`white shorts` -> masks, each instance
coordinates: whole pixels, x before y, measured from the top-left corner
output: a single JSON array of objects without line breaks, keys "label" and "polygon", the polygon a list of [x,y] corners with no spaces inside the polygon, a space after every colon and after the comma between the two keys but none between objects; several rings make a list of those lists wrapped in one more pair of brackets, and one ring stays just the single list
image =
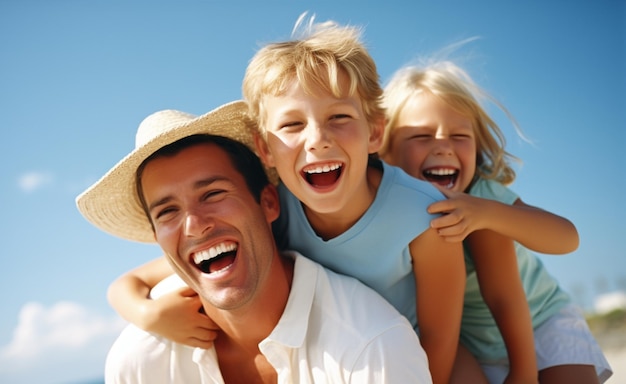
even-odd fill
[{"label": "white shorts", "polygon": [[[597,342],[591,333],[581,310],[577,306],[570,304],[556,313],[534,330],[534,339],[538,370],[540,371],[547,368],[562,365],[591,365],[595,366],[600,383],[604,383],[612,374],[612,370]],[[481,363],[484,372],[491,384],[497,383],[502,384],[509,370],[508,359],[495,363]]]}]

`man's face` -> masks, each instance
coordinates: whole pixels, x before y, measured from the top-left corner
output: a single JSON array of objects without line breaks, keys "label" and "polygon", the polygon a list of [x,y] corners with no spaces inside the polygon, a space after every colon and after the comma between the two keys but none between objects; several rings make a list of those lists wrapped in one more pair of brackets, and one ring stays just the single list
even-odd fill
[{"label": "man's face", "polygon": [[266,187],[261,196],[261,203],[256,202],[249,190],[243,177],[233,166],[226,152],[215,144],[195,144],[170,157],[159,157],[151,161],[145,166],[141,179],[144,196],[155,231],[155,238],[165,252],[173,268],[189,286],[214,307],[229,310],[240,308],[251,301],[264,285],[276,251],[270,224],[279,214],[277,193],[272,186]]}]

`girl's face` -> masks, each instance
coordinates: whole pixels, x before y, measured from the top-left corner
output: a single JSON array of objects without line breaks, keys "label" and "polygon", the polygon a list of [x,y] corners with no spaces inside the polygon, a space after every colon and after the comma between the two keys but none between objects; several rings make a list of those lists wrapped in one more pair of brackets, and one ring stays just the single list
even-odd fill
[{"label": "girl's face", "polygon": [[[376,152],[380,147],[383,127],[381,123],[375,127],[370,126],[362,107],[362,103],[359,95],[337,98],[321,89],[312,89],[313,94],[306,93],[297,80],[293,80],[286,92],[279,96],[265,96],[266,123],[265,127],[266,141],[257,143],[261,157],[267,165],[276,167],[282,181],[293,194],[310,210],[319,214],[338,213],[349,216],[360,215],[369,205],[372,199],[366,176],[369,153]],[[347,89],[347,76],[340,74],[340,87]]]},{"label": "girl's face", "polygon": [[388,154],[384,155],[384,160],[393,165],[401,167],[409,174],[417,178],[428,181],[442,188],[463,193],[473,180],[476,169],[476,140],[474,132],[472,119],[468,116],[459,113],[438,97],[426,92],[422,92],[410,98],[400,112],[396,126],[391,130]]}]

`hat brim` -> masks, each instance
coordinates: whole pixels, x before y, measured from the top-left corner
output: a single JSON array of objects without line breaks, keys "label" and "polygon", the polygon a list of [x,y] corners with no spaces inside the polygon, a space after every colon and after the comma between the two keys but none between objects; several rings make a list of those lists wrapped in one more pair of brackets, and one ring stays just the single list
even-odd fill
[{"label": "hat brim", "polygon": [[[236,101],[224,105],[196,118],[183,120],[178,124],[174,124],[167,130],[160,133],[134,150],[108,171],[105,175],[76,198],[77,208],[87,220],[97,227],[110,234],[133,241],[148,243],[155,243],[153,229],[142,207],[136,188],[136,171],[143,161],[159,149],[186,137],[197,134],[206,134],[227,137],[242,143],[255,152],[254,137],[257,129],[255,124],[248,116],[247,104],[243,101]],[[276,185],[278,179],[275,169],[266,169],[270,181]]]}]

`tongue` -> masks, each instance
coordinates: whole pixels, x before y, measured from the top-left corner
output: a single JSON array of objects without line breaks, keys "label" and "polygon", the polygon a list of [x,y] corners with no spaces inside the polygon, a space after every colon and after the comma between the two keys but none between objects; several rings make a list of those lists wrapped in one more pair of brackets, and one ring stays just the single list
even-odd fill
[{"label": "tongue", "polygon": [[336,182],[339,176],[339,172],[337,169],[336,171],[317,173],[308,175],[308,179],[309,183],[315,186],[322,187],[331,185]]},{"label": "tongue", "polygon": [[429,182],[439,184],[437,185],[444,186],[444,187],[449,185],[454,182],[454,175],[446,176],[439,176],[429,175],[427,178]]},{"label": "tongue", "polygon": [[235,256],[235,255],[231,253],[228,253],[224,255],[219,257],[212,260],[209,266],[209,273],[212,273],[223,269],[230,265],[234,262]]},{"label": "tongue", "polygon": [[450,178],[440,179],[435,182],[439,185],[443,186],[447,186],[451,184],[453,179],[454,178],[448,177]]}]

